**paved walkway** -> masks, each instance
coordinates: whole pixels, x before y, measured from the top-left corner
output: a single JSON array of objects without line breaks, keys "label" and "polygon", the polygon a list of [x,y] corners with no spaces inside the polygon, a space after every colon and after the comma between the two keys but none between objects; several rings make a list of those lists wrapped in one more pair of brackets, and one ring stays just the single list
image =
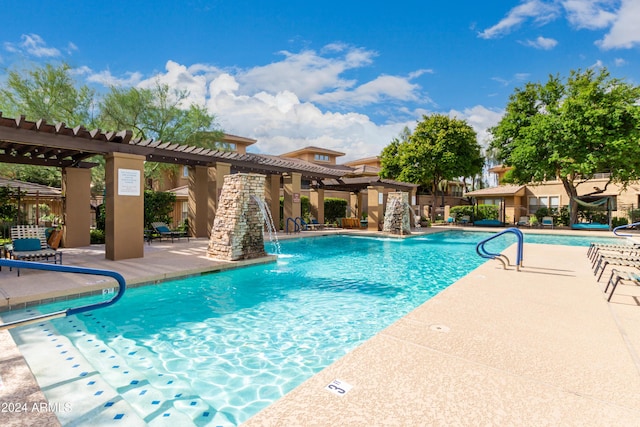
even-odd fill
[{"label": "paved walkway", "polygon": [[[490,261],[318,374],[248,421],[246,426],[405,425],[599,425],[640,426],[640,287],[620,286],[611,303],[607,303],[602,291],[603,284],[597,282],[591,272],[585,248],[526,244],[524,271],[504,271],[497,262]],[[65,250],[64,263],[118,270],[131,284],[147,282],[229,266],[206,258],[206,241],[193,239],[188,243],[155,243],[145,247],[144,259],[113,262],[105,260],[100,247]],[[0,275],[0,288],[6,304],[22,304],[31,299],[40,300],[101,289],[106,284],[91,276],[52,280],[49,273],[23,270],[19,279],[4,267]],[[46,402],[6,331],[0,334],[0,402]],[[50,413],[0,413],[0,425],[56,425]],[[331,392],[326,387],[336,380],[340,381]],[[334,394],[341,386],[347,393]]]}]

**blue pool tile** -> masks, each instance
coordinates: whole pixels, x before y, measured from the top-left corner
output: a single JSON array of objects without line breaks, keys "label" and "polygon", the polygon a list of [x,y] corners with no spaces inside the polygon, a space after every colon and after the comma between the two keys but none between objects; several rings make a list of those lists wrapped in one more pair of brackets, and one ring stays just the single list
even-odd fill
[{"label": "blue pool tile", "polygon": [[104,391],[100,390],[95,393],[93,394],[96,396],[98,396],[104,393],[102,392]]},{"label": "blue pool tile", "polygon": [[114,402],[108,401],[110,402],[105,403],[104,407],[110,407],[114,405]]},{"label": "blue pool tile", "polygon": [[168,384],[172,384],[173,382],[173,380],[171,380],[166,383]]},{"label": "blue pool tile", "polygon": [[118,369],[119,367],[119,365],[115,365],[111,367],[114,369]]},{"label": "blue pool tile", "polygon": [[114,420],[119,420],[123,418],[124,416],[124,414],[117,414],[114,416]]},{"label": "blue pool tile", "polygon": [[138,394],[141,395],[145,395],[147,392],[147,390],[143,390]]},{"label": "blue pool tile", "polygon": [[104,353],[107,351],[105,350],[104,349],[100,351],[100,353]]},{"label": "blue pool tile", "polygon": [[202,416],[204,417],[208,417],[210,416],[210,412],[207,411],[203,413]]},{"label": "blue pool tile", "polygon": [[66,360],[73,360],[73,357],[67,357]]},{"label": "blue pool tile", "polygon": [[71,367],[74,368],[76,368],[80,366],[79,364],[75,364]]},{"label": "blue pool tile", "polygon": [[88,385],[91,386],[89,385],[94,385],[95,383],[95,381],[90,381],[86,384]]},{"label": "blue pool tile", "polygon": [[180,398],[182,395],[182,393],[178,393],[180,394],[177,394],[173,397],[177,398]]},{"label": "blue pool tile", "polygon": [[190,401],[190,406],[194,406],[197,405],[197,402],[193,401],[191,403]]},{"label": "blue pool tile", "polygon": [[134,351],[133,352],[129,352],[128,355],[134,355],[138,352]]},{"label": "blue pool tile", "polygon": [[167,413],[163,414],[163,417],[169,417],[170,415],[170,413]]},{"label": "blue pool tile", "polygon": [[88,375],[88,372],[83,372],[79,374],[80,377],[84,377],[84,376]]},{"label": "blue pool tile", "polygon": [[158,405],[160,402],[161,401],[155,400],[151,402],[153,405]]},{"label": "blue pool tile", "polygon": [[137,380],[133,380],[129,383],[132,385],[136,385],[140,382]]}]

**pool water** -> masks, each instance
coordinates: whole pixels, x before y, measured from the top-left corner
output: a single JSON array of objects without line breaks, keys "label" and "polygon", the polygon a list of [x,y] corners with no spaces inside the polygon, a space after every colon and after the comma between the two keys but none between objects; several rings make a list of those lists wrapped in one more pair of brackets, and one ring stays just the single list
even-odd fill
[{"label": "pool water", "polygon": [[[404,240],[335,236],[281,242],[281,253],[277,262],[130,289],[116,305],[90,313],[17,329],[12,332],[50,401],[68,401],[70,397],[49,384],[59,384],[61,379],[41,379],[34,365],[45,363],[41,370],[49,375],[51,359],[39,362],[34,347],[49,346],[49,351],[70,367],[65,372],[101,399],[91,405],[85,400],[75,406],[89,406],[80,415],[58,414],[63,423],[81,425],[137,419],[143,425],[238,425],[390,324],[429,299],[486,261],[475,254],[476,243],[491,234],[455,231],[428,235]],[[595,239],[527,234],[524,243],[587,245]],[[489,250],[500,251],[515,241],[514,236],[505,235],[486,245]],[[37,308],[41,313],[64,309],[70,304],[66,302]],[[81,388],[77,397],[83,399]]]}]

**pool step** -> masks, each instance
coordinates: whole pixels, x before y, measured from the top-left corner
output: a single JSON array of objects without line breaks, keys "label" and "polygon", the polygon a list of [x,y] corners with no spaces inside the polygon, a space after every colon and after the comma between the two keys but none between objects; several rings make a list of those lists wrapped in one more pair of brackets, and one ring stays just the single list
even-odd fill
[{"label": "pool step", "polygon": [[[145,376],[144,371],[154,372],[153,367],[145,355],[148,350],[132,346],[126,353],[126,359],[104,342],[88,331],[93,320],[90,315],[56,320],[54,325],[50,321],[12,331],[14,338],[50,403],[64,410],[55,412],[62,425],[118,424],[121,420],[125,426],[166,425],[231,425],[230,420],[210,407],[198,397],[181,392],[189,389],[173,376],[154,373],[149,377]],[[115,337],[114,341],[121,349],[125,338]],[[70,339],[60,333],[66,334]]]}]

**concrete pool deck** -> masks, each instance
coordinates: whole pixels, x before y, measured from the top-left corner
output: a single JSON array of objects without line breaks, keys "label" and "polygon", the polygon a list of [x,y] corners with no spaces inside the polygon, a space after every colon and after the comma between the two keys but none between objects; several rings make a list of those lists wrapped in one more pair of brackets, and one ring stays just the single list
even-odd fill
[{"label": "concrete pool deck", "polygon": [[[586,255],[587,248],[528,244],[525,237],[524,270],[502,270],[499,262],[489,261],[310,379],[246,422],[246,426],[381,425],[640,425],[640,287],[620,286],[609,304],[602,291],[608,271],[600,283],[596,282]],[[133,283],[152,282],[184,272],[191,275],[210,267],[211,260],[202,259],[207,241],[192,239],[190,243],[168,244],[153,243],[143,259],[115,262],[105,260],[95,253],[65,253],[64,264],[116,269]],[[3,352],[0,358],[0,402],[16,399],[42,401],[43,397],[16,349],[6,331],[0,335]],[[14,292],[13,298],[29,298],[29,293],[42,288],[48,273],[22,270],[20,286],[11,286],[18,278],[4,267],[0,275],[2,294]],[[32,414],[0,413],[0,425],[43,425]],[[338,396],[325,388],[336,379],[352,387],[348,392]],[[588,236],[610,236],[610,233],[579,232]],[[65,286],[77,288],[79,284],[71,282]],[[513,260],[514,247],[507,251]],[[88,282],[87,287],[100,286]]]}]

